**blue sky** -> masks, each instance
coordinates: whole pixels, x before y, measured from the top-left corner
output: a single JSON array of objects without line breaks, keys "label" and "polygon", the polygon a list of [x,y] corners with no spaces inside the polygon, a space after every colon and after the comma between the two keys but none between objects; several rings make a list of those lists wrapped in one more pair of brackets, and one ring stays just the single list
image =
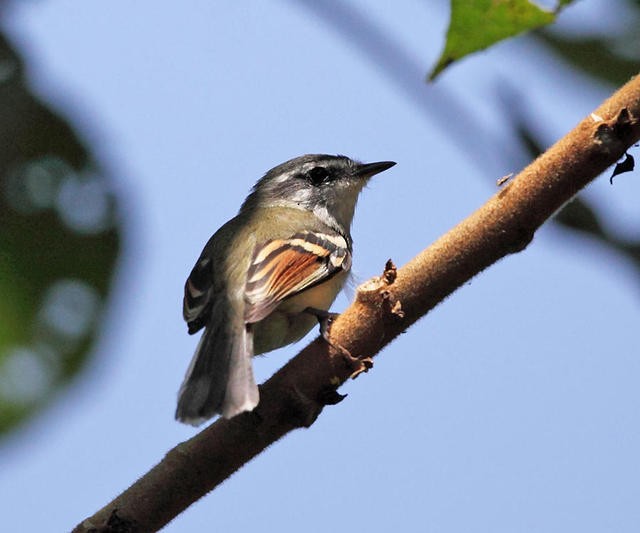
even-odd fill
[{"label": "blue sky", "polygon": [[[379,273],[390,256],[399,266],[494,194],[496,179],[513,171],[499,88],[509,85],[517,90],[544,141],[552,143],[600,103],[612,89],[592,84],[527,41],[513,40],[451,68],[433,87],[423,81],[442,46],[447,14],[444,2],[348,3],[362,10],[406,55],[409,75],[397,82],[385,73],[383,56],[369,57],[298,2],[240,3],[74,2],[18,2],[2,25],[24,53],[34,88],[63,112],[88,138],[122,190],[129,229],[112,304],[95,359],[85,375],[47,411],[0,447],[0,496],[6,509],[4,524],[10,531],[64,531],[94,512],[157,462],[172,447],[195,431],[172,420],[177,390],[196,343],[181,320],[181,293],[184,280],[210,234],[235,213],[248,190],[267,169],[291,157],[310,152],[342,153],[366,161],[395,159],[399,165],[375,178],[361,197],[354,224],[354,268],[359,281]],[[471,281],[382,352],[371,372],[344,387],[348,400],[325,411],[312,428],[289,435],[167,526],[166,531],[390,531],[637,531],[640,526],[640,413],[637,394],[640,370],[637,328],[640,311],[637,278],[631,264],[586,240],[546,226],[526,251],[505,259]],[[606,215],[607,226],[629,236],[640,226],[638,179],[623,174],[612,188],[605,177],[585,193]],[[567,26],[608,29],[618,23],[602,1],[580,3],[563,14]],[[258,378],[264,380],[305,345],[304,341],[254,361]],[[334,308],[344,308],[349,300],[341,295]]]}]

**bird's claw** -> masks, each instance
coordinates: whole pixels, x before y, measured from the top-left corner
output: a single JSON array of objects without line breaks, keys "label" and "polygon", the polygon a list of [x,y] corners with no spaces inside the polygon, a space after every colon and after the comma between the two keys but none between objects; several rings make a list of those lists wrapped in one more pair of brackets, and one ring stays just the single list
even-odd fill
[{"label": "bird's claw", "polygon": [[318,321],[321,335],[326,342],[332,346],[334,346],[331,341],[329,337],[330,329],[334,321],[339,315],[338,313],[335,313],[324,310],[311,307],[307,307],[303,312],[313,315]]},{"label": "bird's claw", "polygon": [[329,334],[332,323],[340,314],[334,313],[310,307],[304,311],[315,316],[319,323],[321,336],[327,343],[341,354],[348,368],[352,370],[349,378],[354,379],[362,373],[366,372],[373,367],[373,361],[371,357],[366,357],[362,358],[353,356],[347,349],[331,341]]}]

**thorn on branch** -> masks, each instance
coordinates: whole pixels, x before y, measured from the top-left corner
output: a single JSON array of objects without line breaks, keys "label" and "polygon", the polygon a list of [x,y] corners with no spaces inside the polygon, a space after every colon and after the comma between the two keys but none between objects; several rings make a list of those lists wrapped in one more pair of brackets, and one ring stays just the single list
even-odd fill
[{"label": "thorn on branch", "polygon": [[373,361],[371,357],[357,357],[352,355],[348,352],[342,352],[341,355],[342,359],[350,373],[349,378],[354,379],[362,373],[369,372],[367,371],[373,367]]},{"label": "thorn on branch", "polygon": [[139,531],[138,523],[134,520],[122,518],[118,514],[118,509],[113,509],[106,523],[96,527],[87,520],[77,527],[74,531],[79,531],[81,527],[85,533],[133,533]]},{"label": "thorn on branch", "polygon": [[332,387],[327,387],[320,392],[318,396],[318,403],[325,405],[335,405],[343,401],[347,396],[347,394],[338,393],[336,389]]},{"label": "thorn on branch", "polygon": [[352,367],[350,368],[356,367],[350,375],[350,379],[356,379],[360,374],[368,372],[373,366],[373,359],[370,357],[366,357],[362,358],[353,358]]},{"label": "thorn on branch", "polygon": [[405,317],[405,314],[401,304],[400,300],[396,300],[392,303],[391,295],[392,296],[391,291],[387,290],[382,290],[380,293],[382,297],[383,301],[383,305],[384,309],[394,317],[401,319]]},{"label": "thorn on branch", "polygon": [[594,135],[596,143],[604,145],[607,148],[620,142],[624,142],[629,136],[633,134],[633,128],[638,125],[638,118],[631,115],[627,108],[622,108],[615,118],[610,121],[599,123]]},{"label": "thorn on branch", "polygon": [[514,176],[513,172],[503,176],[496,181],[496,186],[501,187],[510,180]]},{"label": "thorn on branch", "polygon": [[360,285],[357,292],[357,299],[366,304],[372,304],[379,305],[379,301],[378,299],[381,292],[384,296],[385,287],[393,284],[397,277],[397,269],[391,258],[386,262],[384,270],[381,276],[375,277]]},{"label": "thorn on branch", "polygon": [[402,308],[401,301],[397,300],[391,309],[391,313],[395,316],[399,318],[404,318],[405,316],[404,310]]},{"label": "thorn on branch", "polygon": [[617,117],[616,118],[616,123],[613,127],[620,128],[625,128],[629,127],[632,123],[632,118],[627,108],[622,108]]},{"label": "thorn on branch", "polygon": [[394,283],[397,277],[397,268],[391,259],[388,259],[385,265],[385,268],[382,277],[386,284],[390,285]]}]

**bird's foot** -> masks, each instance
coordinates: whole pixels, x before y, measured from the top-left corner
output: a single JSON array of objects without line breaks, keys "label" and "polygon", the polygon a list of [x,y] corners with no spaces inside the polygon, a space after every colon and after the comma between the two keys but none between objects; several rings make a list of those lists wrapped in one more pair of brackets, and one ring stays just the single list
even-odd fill
[{"label": "bird's foot", "polygon": [[320,333],[324,340],[330,345],[340,351],[344,350],[344,349],[333,344],[330,339],[329,335],[331,326],[333,322],[340,314],[312,307],[307,307],[303,312],[313,315],[318,321],[320,329]]},{"label": "bird's foot", "polygon": [[307,307],[304,312],[311,314],[316,317],[319,323],[321,336],[328,344],[340,353],[348,367],[352,372],[349,378],[354,379],[362,373],[367,372],[373,365],[373,361],[371,357],[359,358],[352,355],[349,350],[333,342],[330,338],[330,329],[333,322],[340,314],[311,307]]}]

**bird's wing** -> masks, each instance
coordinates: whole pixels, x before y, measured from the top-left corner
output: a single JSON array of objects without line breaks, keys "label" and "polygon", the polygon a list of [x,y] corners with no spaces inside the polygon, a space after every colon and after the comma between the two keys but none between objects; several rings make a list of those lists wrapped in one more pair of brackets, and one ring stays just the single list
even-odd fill
[{"label": "bird's wing", "polygon": [[183,308],[183,318],[187,322],[189,334],[194,334],[205,326],[208,322],[211,314],[211,310],[213,302],[213,278],[212,259],[203,254],[195,265],[186,281],[184,289]]},{"label": "bird's wing", "polygon": [[295,234],[292,238],[269,240],[256,246],[248,271],[245,292],[245,323],[257,323],[270,314],[280,302],[320,283],[340,272],[350,270],[351,256],[350,248],[345,238],[338,234],[330,234],[308,231]]}]

